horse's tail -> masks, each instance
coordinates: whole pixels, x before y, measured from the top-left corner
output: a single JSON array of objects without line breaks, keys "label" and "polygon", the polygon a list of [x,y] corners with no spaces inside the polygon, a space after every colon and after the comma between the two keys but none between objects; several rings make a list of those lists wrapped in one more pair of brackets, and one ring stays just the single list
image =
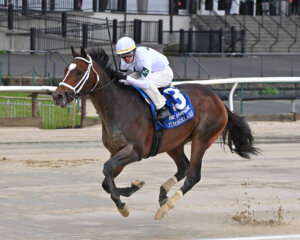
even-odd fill
[{"label": "horse's tail", "polygon": [[244,158],[250,158],[250,154],[251,154],[255,155],[259,153],[259,149],[255,147],[254,146],[254,139],[250,128],[248,124],[243,117],[240,116],[231,112],[226,106],[226,108],[228,115],[228,121],[226,126],[222,134],[222,141],[225,146],[226,143],[229,147],[231,151],[236,153],[240,156]]}]

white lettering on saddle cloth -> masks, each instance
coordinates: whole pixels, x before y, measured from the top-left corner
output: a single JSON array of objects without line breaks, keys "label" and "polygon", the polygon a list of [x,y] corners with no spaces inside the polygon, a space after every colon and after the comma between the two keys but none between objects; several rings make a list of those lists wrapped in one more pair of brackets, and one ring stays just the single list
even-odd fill
[{"label": "white lettering on saddle cloth", "polygon": [[186,106],[186,108],[180,112],[176,113],[177,114],[169,117],[170,122],[168,122],[168,126],[169,128],[173,128],[180,125],[184,122],[194,117],[194,113],[191,111],[190,106]]},{"label": "white lettering on saddle cloth", "polygon": [[174,111],[174,114],[169,117],[165,122],[165,127],[168,128],[172,128],[176,127],[193,118],[194,116],[194,112],[193,108],[190,104],[190,101],[186,99],[184,95],[178,90],[180,89],[170,87],[166,89],[162,92],[171,96],[173,100],[172,103],[172,107]]},{"label": "white lettering on saddle cloth", "polygon": [[175,107],[179,110],[181,110],[185,108],[186,106],[186,100],[182,93],[178,90],[180,89],[169,87],[171,88],[165,88],[163,92],[167,94],[171,95],[174,100],[175,101],[176,101]]}]

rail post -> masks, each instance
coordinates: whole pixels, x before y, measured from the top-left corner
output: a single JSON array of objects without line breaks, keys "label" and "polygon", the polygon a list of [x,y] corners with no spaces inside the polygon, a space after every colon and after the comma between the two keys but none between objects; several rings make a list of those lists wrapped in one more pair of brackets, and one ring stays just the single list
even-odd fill
[{"label": "rail post", "polygon": [[93,0],[92,5],[93,12],[97,12],[97,0]]},{"label": "rail post", "polygon": [[179,53],[183,53],[184,51],[184,34],[185,34],[183,29],[180,29],[179,44]]},{"label": "rail post", "polygon": [[223,28],[220,28],[219,33],[219,52],[222,53],[224,52],[224,32]]},{"label": "rail post", "polygon": [[49,85],[52,86],[53,86],[53,82],[51,77],[50,74],[51,73],[48,73]]},{"label": "rail post", "polygon": [[35,80],[36,72],[34,66],[32,68],[32,86],[35,86]]},{"label": "rail post", "polygon": [[234,26],[232,26],[231,29],[231,46],[232,52],[236,52],[236,31]]},{"label": "rail post", "polygon": [[0,86],[2,86],[3,85],[2,80],[2,62],[0,62]]},{"label": "rail post", "polygon": [[62,26],[61,24],[62,33],[62,37],[65,37],[63,38],[67,37],[67,12],[62,12],[61,18]]},{"label": "rail post", "polygon": [[13,29],[13,4],[9,4],[8,9],[8,29],[11,30]]},{"label": "rail post", "polygon": [[115,45],[117,42],[117,28],[118,24],[117,19],[114,19],[113,22],[112,38],[112,41]]},{"label": "rail post", "polygon": [[134,19],[134,39],[137,44],[140,44],[141,42],[141,41],[142,25],[142,23],[141,25],[142,21],[138,19]]},{"label": "rail post", "polygon": [[193,32],[191,28],[188,30],[188,52],[192,52],[193,50]]},{"label": "rail post", "polygon": [[22,15],[27,15],[27,8],[28,10],[27,0],[22,0]]},{"label": "rail post", "polygon": [[78,11],[79,10],[78,1],[79,0],[73,0],[73,9],[74,11]]},{"label": "rail post", "polygon": [[[34,51],[35,49],[36,51],[36,29],[34,28],[30,28],[30,50]],[[34,54],[33,52],[30,54]]]},{"label": "rail post", "polygon": [[244,29],[242,29],[241,32],[241,53],[245,53],[245,46],[246,42],[245,44],[246,40],[246,33]]},{"label": "rail post", "polygon": [[292,101],[291,99],[292,107],[293,121],[297,121],[296,107],[295,104],[296,104],[294,98]]},{"label": "rail post", "polygon": [[36,109],[37,101],[38,93],[37,92],[33,92],[31,98],[32,96],[32,117],[36,117]]},{"label": "rail post", "polygon": [[117,10],[121,12],[125,12],[127,7],[126,4],[127,6],[127,1],[125,0],[118,0]]},{"label": "rail post", "polygon": [[54,11],[55,9],[55,0],[50,0],[50,11]]},{"label": "rail post", "polygon": [[42,14],[45,15],[47,11],[47,0],[42,0],[41,7]]},{"label": "rail post", "polygon": [[[99,6],[98,4],[98,8],[99,12],[103,12],[107,9],[108,1],[109,0],[98,0]],[[124,4],[124,11],[126,11],[126,5],[125,7],[126,3],[125,1]]]},{"label": "rail post", "polygon": [[83,24],[82,27],[82,44],[83,48],[86,48],[88,45],[88,26],[87,24]]},{"label": "rail post", "polygon": [[87,99],[86,95],[82,95],[84,96],[81,96],[81,124],[80,124],[82,129],[83,126],[84,128],[83,124],[83,120],[86,119],[86,99]]},{"label": "rail post", "polygon": [[163,42],[163,20],[160,19],[158,22],[158,44],[162,44]]},{"label": "rail post", "polygon": [[173,20],[174,8],[173,4],[174,6],[173,0],[169,0],[169,13],[170,17],[169,20],[170,18],[169,23],[169,28],[171,35],[173,32]]},{"label": "rail post", "polygon": [[11,66],[11,51],[7,51],[7,62],[8,60],[7,74],[9,76],[11,76],[11,70],[10,72]]},{"label": "rail post", "polygon": [[210,29],[209,34],[209,53],[212,53],[213,51],[213,31],[214,30]]}]

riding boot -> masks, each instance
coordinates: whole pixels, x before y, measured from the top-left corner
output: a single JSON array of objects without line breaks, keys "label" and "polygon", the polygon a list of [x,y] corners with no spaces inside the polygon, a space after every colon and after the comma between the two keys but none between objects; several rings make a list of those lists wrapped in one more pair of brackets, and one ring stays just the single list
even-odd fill
[{"label": "riding boot", "polygon": [[155,119],[155,120],[160,121],[164,119],[169,117],[170,115],[170,114],[167,108],[165,106],[157,110],[157,115]]}]

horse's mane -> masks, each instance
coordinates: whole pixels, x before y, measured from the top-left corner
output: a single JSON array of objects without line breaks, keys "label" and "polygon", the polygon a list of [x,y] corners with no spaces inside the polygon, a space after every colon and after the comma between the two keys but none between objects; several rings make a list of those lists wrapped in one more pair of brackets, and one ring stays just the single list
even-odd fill
[{"label": "horse's mane", "polygon": [[108,64],[109,60],[109,56],[106,53],[102,48],[98,48],[96,49],[91,49],[89,52],[89,54],[94,61],[106,72],[108,73],[111,78],[112,78],[116,75],[116,71],[111,68],[111,63],[109,66]]}]

